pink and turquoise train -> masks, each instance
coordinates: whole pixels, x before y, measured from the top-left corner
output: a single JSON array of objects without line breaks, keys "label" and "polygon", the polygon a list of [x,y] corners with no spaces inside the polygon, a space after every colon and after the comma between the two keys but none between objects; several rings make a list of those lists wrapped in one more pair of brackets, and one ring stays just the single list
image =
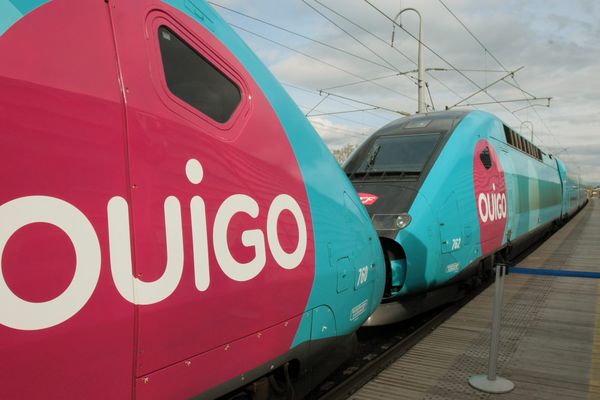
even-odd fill
[{"label": "pink and turquoise train", "polygon": [[0,272],[0,399],[156,399],[213,398],[249,385],[260,377],[302,374],[321,358],[329,358],[331,346],[351,336],[381,302],[385,280],[385,263],[377,234],[352,185],[298,108],[259,60],[214,10],[201,0],[0,0]]},{"label": "pink and turquoise train", "polygon": [[563,162],[546,153],[502,123],[499,119],[485,112],[448,111],[403,118],[390,123],[373,134],[346,162],[345,169],[372,218],[386,256],[387,274],[385,297],[382,305],[368,321],[367,325],[387,324],[407,318],[450,299],[457,294],[457,283],[488,273],[492,265],[492,256],[509,257],[532,240],[553,230],[585,205],[587,198],[583,184],[578,176],[567,170]]}]

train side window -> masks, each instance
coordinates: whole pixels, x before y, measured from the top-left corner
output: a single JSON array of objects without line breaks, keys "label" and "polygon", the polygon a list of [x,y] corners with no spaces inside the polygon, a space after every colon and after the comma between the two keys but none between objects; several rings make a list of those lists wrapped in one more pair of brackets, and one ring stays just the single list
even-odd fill
[{"label": "train side window", "polygon": [[166,83],[170,91],[177,97],[196,109],[219,123],[227,122],[241,102],[241,90],[232,81],[173,32],[165,26],[160,26],[158,30],[159,43]]},{"label": "train side window", "polygon": [[506,140],[508,144],[512,144],[511,131],[506,125],[503,125],[503,127],[505,135]]},{"label": "train side window", "polygon": [[486,169],[490,169],[492,165],[492,162],[489,148],[486,146],[482,151],[480,154],[480,160]]},{"label": "train side window", "polygon": [[519,135],[518,138],[518,147],[521,151],[525,151],[524,146],[524,142],[523,138]]}]

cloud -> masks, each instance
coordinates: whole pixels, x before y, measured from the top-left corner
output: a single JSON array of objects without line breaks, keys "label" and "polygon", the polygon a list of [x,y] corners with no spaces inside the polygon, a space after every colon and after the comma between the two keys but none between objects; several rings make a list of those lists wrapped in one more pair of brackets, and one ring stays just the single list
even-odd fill
[{"label": "cloud", "polygon": [[[579,166],[586,178],[600,177],[600,163],[594,162],[599,150],[600,92],[600,24],[600,3],[595,0],[577,0],[570,2],[535,0],[524,2],[520,0],[492,1],[460,0],[444,1],[488,50],[483,49],[438,1],[402,0],[402,7],[417,7],[423,16],[424,41],[439,57],[430,50],[424,52],[426,67],[458,68],[472,71],[432,71],[426,76],[434,105],[439,109],[456,103],[506,74],[501,72],[477,72],[472,70],[502,70],[495,57],[509,70],[524,66],[509,82],[515,85],[517,81],[527,92],[539,97],[552,96],[551,107],[526,107],[531,103],[521,102],[476,106],[493,113],[518,130],[523,120],[532,121],[536,136],[544,147],[569,148],[569,162]],[[238,24],[313,57],[309,58],[272,43],[241,32],[280,80],[306,88],[310,91],[288,90],[306,111],[319,104],[313,113],[345,112],[368,107],[363,102],[394,110],[414,112],[417,107],[415,73],[383,79],[331,89],[333,93],[362,103],[331,97],[324,101],[316,90],[359,81],[360,77],[370,79],[416,68],[417,42],[407,33],[397,29],[394,48],[390,47],[392,23],[362,0],[305,0],[312,6],[328,16],[339,28],[302,2],[221,0],[227,5],[343,50],[339,51],[220,10],[227,20],[235,19]],[[381,109],[310,118],[328,144],[337,146],[356,141],[400,115]],[[527,95],[509,84],[500,83],[487,90],[495,98],[501,100],[523,99]],[[381,0],[369,0],[387,15],[393,16],[399,11],[400,3]],[[402,15],[402,26],[416,37],[418,30],[417,17],[410,12]],[[479,93],[468,100],[474,104],[493,101],[486,93]],[[361,29],[329,11],[319,3],[331,8],[365,29]],[[546,104],[542,99],[530,104]],[[347,54],[358,54],[362,60]],[[512,113],[506,110],[522,110]]]}]

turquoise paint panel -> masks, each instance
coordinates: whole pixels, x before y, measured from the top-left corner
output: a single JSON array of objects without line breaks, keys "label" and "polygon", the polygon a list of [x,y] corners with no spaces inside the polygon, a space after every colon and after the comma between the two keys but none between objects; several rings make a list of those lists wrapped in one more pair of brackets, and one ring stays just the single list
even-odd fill
[{"label": "turquoise paint panel", "polygon": [[407,265],[406,268],[406,277],[403,287],[397,292],[397,296],[426,289],[436,280],[436,269],[434,266],[439,265],[440,261],[440,247],[439,232],[436,228],[438,224],[437,219],[431,208],[427,199],[419,192],[409,212],[413,222],[406,228],[398,233],[396,239],[402,246],[406,254]]},{"label": "turquoise paint panel", "polygon": [[7,31],[10,27],[20,20],[25,15],[51,0],[0,0],[0,35]]},{"label": "turquoise paint panel", "polygon": [[507,145],[508,151],[507,157],[511,162],[506,162],[505,172],[512,188],[512,192],[509,196],[509,207],[511,214],[513,230],[512,231],[511,240],[515,240],[531,231],[560,217],[563,206],[563,190],[557,165],[553,160],[545,158],[539,161]]},{"label": "turquoise paint panel", "polygon": [[568,183],[566,166],[562,161],[557,159],[557,166],[561,181],[562,189],[562,200],[561,215],[567,215],[569,208],[569,204],[567,194],[567,187]]},{"label": "turquoise paint panel", "polygon": [[10,1],[6,0],[0,0],[0,35],[1,35],[20,19],[23,15]]},{"label": "turquoise paint panel", "polygon": [[336,329],[336,323],[335,316],[333,312],[329,307],[325,306],[321,306],[313,310],[312,315],[312,329],[311,336],[313,340],[325,339],[337,336]]},{"label": "turquoise paint panel", "polygon": [[394,286],[399,287],[403,285],[405,281],[406,277],[406,267],[407,269],[406,259],[401,259],[399,260],[391,260],[391,270],[392,274],[391,285]]},{"label": "turquoise paint panel", "polygon": [[[212,32],[238,58],[261,88],[279,117],[294,151],[305,181],[313,219],[316,260],[315,282],[306,309],[311,310],[326,304],[336,311],[336,332],[341,335],[348,334],[356,330],[356,310],[364,310],[359,318],[366,318],[378,305],[377,293],[382,294],[385,279],[381,271],[374,271],[372,265],[384,266],[383,254],[368,215],[351,184],[312,126],[287,93],[269,71],[243,41],[215,11],[202,1],[182,0],[163,0],[167,3],[187,14]],[[379,278],[371,285],[366,285],[355,291],[349,290],[338,296],[331,296],[337,292],[336,259],[332,259],[332,253],[342,256],[348,256],[353,267],[370,266],[369,270]],[[309,318],[304,317],[292,347],[310,339],[306,334],[311,323]],[[345,213],[351,213],[353,222],[358,218],[361,222],[349,223]],[[368,248],[357,246],[368,240],[370,244]],[[338,243],[338,248],[330,248],[330,243]],[[194,11],[187,5],[192,2]]]},{"label": "turquoise paint panel", "polygon": [[348,257],[344,257],[336,261],[337,279],[337,292],[341,293],[347,290],[351,287],[354,275],[352,266]]}]

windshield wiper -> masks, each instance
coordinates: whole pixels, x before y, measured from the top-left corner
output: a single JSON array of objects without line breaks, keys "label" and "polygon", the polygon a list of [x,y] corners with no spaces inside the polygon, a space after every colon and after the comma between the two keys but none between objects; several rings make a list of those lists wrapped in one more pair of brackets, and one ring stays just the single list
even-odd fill
[{"label": "windshield wiper", "polygon": [[373,166],[377,156],[378,155],[381,148],[381,145],[377,145],[372,151],[370,155],[367,163],[365,169],[365,171],[369,171]]}]

